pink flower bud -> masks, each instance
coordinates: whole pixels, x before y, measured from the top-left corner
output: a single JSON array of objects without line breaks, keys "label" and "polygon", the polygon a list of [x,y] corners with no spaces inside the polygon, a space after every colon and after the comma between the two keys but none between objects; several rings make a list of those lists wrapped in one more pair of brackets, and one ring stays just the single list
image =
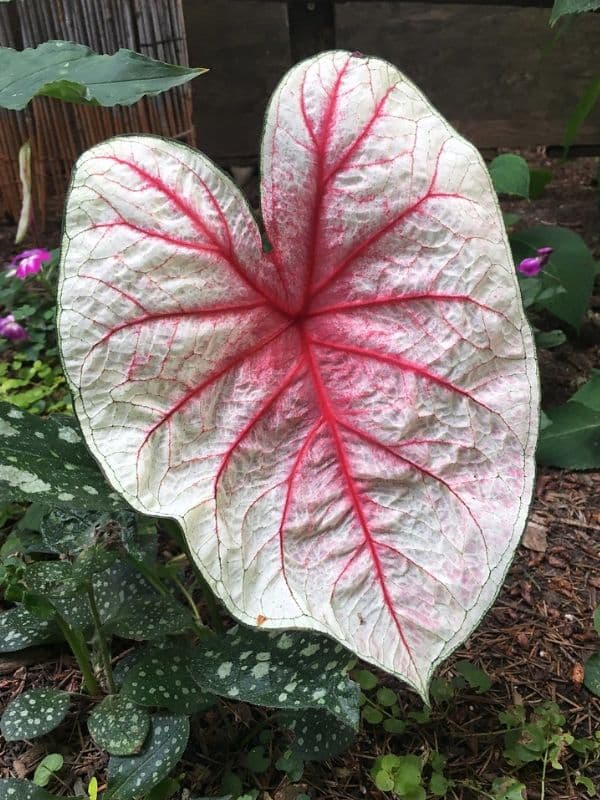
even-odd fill
[{"label": "pink flower bud", "polygon": [[528,277],[532,277],[538,274],[547,263],[554,249],[550,247],[537,248],[537,256],[527,258],[521,261],[517,266],[517,270],[522,274]]},{"label": "pink flower bud", "polygon": [[29,275],[39,273],[42,268],[42,264],[52,259],[50,251],[40,248],[30,250],[26,250],[14,257],[10,263],[8,272],[9,276],[23,280]]},{"label": "pink flower bud", "polygon": [[17,322],[15,320],[13,314],[9,314],[4,317],[0,317],[0,335],[12,341],[21,341],[27,339],[28,335],[25,329]]}]

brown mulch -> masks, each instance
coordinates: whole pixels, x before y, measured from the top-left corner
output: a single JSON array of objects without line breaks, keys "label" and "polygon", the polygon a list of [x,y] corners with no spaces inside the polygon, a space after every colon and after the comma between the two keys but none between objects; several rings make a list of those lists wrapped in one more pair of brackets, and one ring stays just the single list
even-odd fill
[{"label": "brown mulch", "polygon": [[[529,800],[540,798],[540,764],[516,771],[505,762],[498,714],[514,703],[533,707],[546,700],[554,700],[567,719],[565,729],[578,736],[592,736],[600,727],[600,702],[582,686],[584,661],[599,645],[591,617],[600,600],[600,473],[580,473],[543,469],[539,473],[528,528],[500,595],[479,628],[438,673],[443,676],[452,674],[452,664],[466,658],[490,674],[493,688],[481,695],[465,690],[447,705],[434,708],[431,721],[409,729],[403,736],[389,736],[378,726],[364,728],[350,752],[327,763],[308,765],[300,786],[314,798],[380,800],[385,796],[375,788],[368,773],[376,756],[386,753],[426,753],[434,748],[448,758],[447,775],[458,782],[467,779],[488,789],[496,776],[517,775],[527,786]],[[92,744],[84,723],[90,701],[76,693],[71,713],[59,729],[35,742],[0,743],[0,777],[29,777],[46,752],[61,752],[66,759],[55,792],[84,794],[88,779],[96,774],[102,782],[107,757]],[[193,724],[190,745],[175,774],[184,774],[183,784],[195,794],[220,795],[219,780],[224,768],[237,770],[244,751],[240,744],[263,720],[266,712],[230,702],[217,713],[212,711]],[[554,177],[544,196],[534,203],[511,201],[510,210],[522,214],[525,224],[560,224],[577,231],[600,258],[600,229],[594,159],[585,159],[560,165],[553,161]],[[600,363],[600,298],[595,299],[579,340],[541,354],[542,384],[549,402],[564,402]],[[3,706],[28,687],[51,686],[78,692],[81,677],[72,658],[56,646],[11,655],[0,661],[0,698]],[[573,782],[578,758],[568,757],[563,772],[548,770],[546,800],[578,800],[588,795]],[[294,800],[299,790],[288,786],[281,773],[271,769],[263,775],[248,777],[249,785],[261,789],[261,800]],[[405,711],[421,709],[419,700],[395,680],[382,675],[382,683],[399,691]],[[9,240],[14,228],[0,227],[0,252],[6,257],[15,251]],[[447,797],[472,800],[483,795],[456,786]],[[529,162],[542,166],[547,162],[543,151],[525,154]],[[586,773],[600,787],[600,763]]]}]

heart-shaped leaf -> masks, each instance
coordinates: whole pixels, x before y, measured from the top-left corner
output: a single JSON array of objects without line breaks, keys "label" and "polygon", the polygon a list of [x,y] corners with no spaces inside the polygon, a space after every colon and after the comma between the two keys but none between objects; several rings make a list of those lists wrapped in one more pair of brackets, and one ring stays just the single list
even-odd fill
[{"label": "heart-shaped leaf", "polygon": [[139,754],[125,757],[111,756],[108,766],[108,787],[104,795],[105,799],[114,798],[125,800],[144,795],[167,775],[179,760],[187,744],[189,733],[189,721],[186,716],[168,715],[155,715],[151,721],[150,733],[143,749]]},{"label": "heart-shaped leaf", "polygon": [[0,653],[13,652],[21,650],[31,646],[43,644],[49,641],[54,641],[61,638],[60,633],[56,627],[51,621],[37,617],[21,605],[0,614]]},{"label": "heart-shaped leaf", "polygon": [[50,688],[31,689],[21,694],[7,706],[2,716],[0,727],[6,740],[11,741],[34,738],[45,734],[51,731],[60,724],[67,714],[70,706],[70,693]]},{"label": "heart-shaped leaf", "polygon": [[262,211],[269,247],[263,252],[261,234],[237,188],[202,155],[179,144],[152,137],[114,138],[85,153],[76,166],[66,211],[59,292],[59,326],[64,363],[86,440],[112,484],[141,512],[177,518],[211,587],[242,622],[271,628],[294,627],[326,632],[367,660],[398,674],[425,696],[432,669],[470,633],[495,598],[523,528],[533,484],[533,456],[538,423],[538,387],[532,337],[520,304],[516,276],[495,194],[480,155],[438,115],[417,89],[390,64],[354,53],[328,52],[293,67],[276,90],[267,113],[262,151]]},{"label": "heart-shaped leaf", "polygon": [[104,510],[108,508],[123,509],[125,505],[122,500],[108,485],[83,443],[79,427],[75,418],[62,415],[54,415],[47,420],[26,412],[6,402],[0,402],[0,499],[7,501],[34,501],[52,506],[63,506]]},{"label": "heart-shaped leaf", "polygon": [[88,728],[92,737],[98,746],[104,749],[113,755],[124,756],[135,754],[141,750],[150,728],[150,716],[146,710],[138,707],[128,698],[121,695],[107,696],[93,711],[88,720]]}]

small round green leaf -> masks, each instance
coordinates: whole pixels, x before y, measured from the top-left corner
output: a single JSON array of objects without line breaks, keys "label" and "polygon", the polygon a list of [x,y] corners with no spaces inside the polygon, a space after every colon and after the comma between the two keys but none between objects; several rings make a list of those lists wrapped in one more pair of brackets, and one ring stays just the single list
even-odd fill
[{"label": "small round green leaf", "polygon": [[133,797],[142,796],[166,777],[181,758],[187,744],[189,733],[189,721],[186,716],[176,715],[156,715],[152,718],[150,731],[144,747],[139,754],[125,757],[111,756],[108,766],[108,786],[103,799],[129,800]]},{"label": "small round green leaf", "polygon": [[530,186],[530,174],[528,166],[525,160],[521,157],[515,154],[501,154],[492,160],[489,166],[489,170],[493,185],[497,193],[502,194],[510,194],[528,198]]},{"label": "small round green leaf", "polygon": [[47,688],[49,689],[33,689],[20,695],[8,705],[2,716],[0,727],[4,736],[7,741],[13,741],[33,738],[44,735],[58,726],[67,715],[70,704],[70,696],[68,692]]},{"label": "small round green leaf", "polygon": [[387,707],[391,707],[396,704],[397,700],[396,693],[390,689],[386,687],[381,687],[377,692],[377,703],[382,706]]},{"label": "small round green leaf", "polygon": [[358,683],[360,687],[364,692],[375,688],[378,683],[378,678],[370,670],[359,670],[353,673],[353,677]]},{"label": "small round green leaf", "polygon": [[92,737],[98,746],[113,755],[124,756],[135,754],[141,750],[150,728],[150,716],[147,711],[135,705],[133,701],[122,695],[107,696],[94,710],[88,720],[88,728]]}]

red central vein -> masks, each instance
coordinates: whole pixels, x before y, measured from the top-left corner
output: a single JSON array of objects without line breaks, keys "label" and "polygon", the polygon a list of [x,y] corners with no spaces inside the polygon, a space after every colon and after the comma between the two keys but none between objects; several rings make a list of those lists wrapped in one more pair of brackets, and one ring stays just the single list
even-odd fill
[{"label": "red central vein", "polygon": [[150,312],[144,315],[120,324],[110,330],[91,347],[90,353],[120,331],[150,322],[189,317],[209,317],[230,313],[240,313],[262,307],[266,305],[263,301],[244,305],[226,305],[203,309],[178,310],[162,312]]},{"label": "red central vein", "polygon": [[203,382],[187,393],[159,419],[148,432],[140,446],[138,452],[140,452],[157,429],[167,422],[175,414],[183,408],[190,400],[199,395],[208,387],[231,370],[259,352],[289,329],[292,323],[289,322],[266,339],[259,343],[245,350],[207,378]]},{"label": "red central vein", "polygon": [[371,300],[360,300],[334,304],[310,311],[309,316],[316,316],[329,313],[342,312],[384,305],[390,305],[423,300],[429,300],[455,302],[462,302],[474,305],[484,310],[505,317],[503,313],[492,307],[478,301],[466,295],[441,293],[422,292],[386,297],[378,297]]},{"label": "red central vein", "polygon": [[385,605],[392,619],[411,662],[416,670],[415,663],[401,624],[394,607],[393,601],[389,591],[377,547],[377,543],[370,530],[368,522],[365,516],[358,490],[354,480],[347,453],[341,438],[337,419],[330,404],[327,391],[308,339],[303,333],[302,340],[303,347],[323,417],[327,423],[332,435],[340,466],[355,514],[363,533],[364,541],[368,549],[375,569],[377,580],[381,589]]},{"label": "red central vein", "polygon": [[437,384],[457,394],[461,395],[495,415],[499,416],[495,411],[465,390],[448,380],[430,371],[421,365],[398,356],[384,354],[349,345],[343,345],[328,341],[310,339],[311,343],[319,347],[344,352],[364,358],[392,365],[404,370],[420,375],[429,381]]},{"label": "red central vein", "polygon": [[[279,302],[256,283],[239,262],[231,244],[231,238],[227,229],[229,249],[225,250],[213,233],[206,225],[201,217],[192,206],[187,203],[159,178],[132,162],[110,155],[103,158],[129,168],[146,181],[151,186],[166,196],[171,203],[189,219],[199,232],[203,235],[222,253],[223,257],[242,281],[279,311],[283,310]],[[214,208],[218,206],[216,199],[204,182],[203,185]],[[221,211],[220,218],[224,218]]]},{"label": "red central vein", "polygon": [[313,139],[315,146],[316,163],[315,190],[309,228],[312,234],[303,299],[303,308],[306,312],[311,295],[312,283],[317,253],[321,212],[326,192],[326,181],[324,172],[327,147],[331,133],[342,79],[349,66],[350,58],[348,58],[338,73],[327,102],[317,138],[309,124],[304,102],[302,103],[304,120],[309,134]]}]

